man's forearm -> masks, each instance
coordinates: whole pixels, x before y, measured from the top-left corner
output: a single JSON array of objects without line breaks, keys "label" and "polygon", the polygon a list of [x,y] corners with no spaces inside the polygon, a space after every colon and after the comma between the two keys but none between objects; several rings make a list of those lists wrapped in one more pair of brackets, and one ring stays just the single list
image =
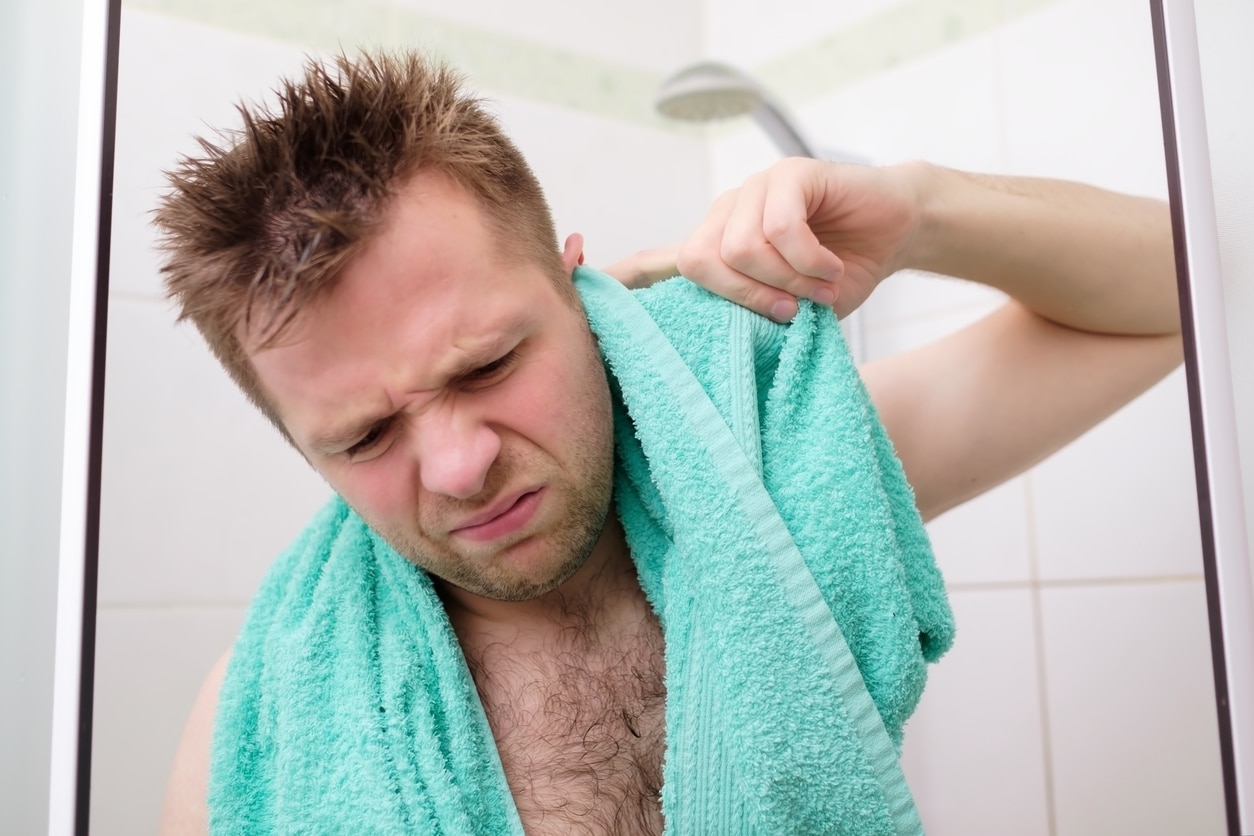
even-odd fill
[{"label": "man's forearm", "polygon": [[998,288],[1047,319],[1081,330],[1117,334],[1171,334],[1180,331],[1169,210],[1162,201],[1117,194],[1086,185],[1049,180],[968,174],[923,163],[911,163],[898,167],[919,194],[921,213],[918,230],[904,255],[904,266],[965,278]]}]

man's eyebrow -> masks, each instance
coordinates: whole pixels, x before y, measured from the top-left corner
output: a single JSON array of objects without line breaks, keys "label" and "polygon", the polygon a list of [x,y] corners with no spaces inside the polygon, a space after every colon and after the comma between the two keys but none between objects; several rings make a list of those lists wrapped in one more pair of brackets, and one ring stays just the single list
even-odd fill
[{"label": "man's eyebrow", "polygon": [[472,348],[461,353],[457,361],[448,365],[441,373],[440,377],[447,382],[456,381],[499,359],[510,352],[518,349],[525,339],[521,332],[523,328],[519,323],[511,328],[502,329]]}]

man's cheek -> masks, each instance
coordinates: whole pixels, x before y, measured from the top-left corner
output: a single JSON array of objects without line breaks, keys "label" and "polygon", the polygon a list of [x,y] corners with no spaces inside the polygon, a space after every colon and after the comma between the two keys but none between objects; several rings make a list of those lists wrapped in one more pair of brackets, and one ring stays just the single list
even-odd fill
[{"label": "man's cheek", "polygon": [[[575,396],[583,383],[580,370],[561,365],[547,369],[545,374],[536,375],[533,384],[526,388],[526,411],[520,414],[530,416],[534,428],[551,430],[562,426],[573,418],[571,413],[579,399]],[[565,428],[570,429],[568,422]]]},{"label": "man's cheek", "polygon": [[342,480],[337,489],[360,514],[372,522],[385,524],[398,519],[412,520],[417,510],[417,499],[415,491],[418,476],[413,467],[376,467],[367,472],[354,473]]}]

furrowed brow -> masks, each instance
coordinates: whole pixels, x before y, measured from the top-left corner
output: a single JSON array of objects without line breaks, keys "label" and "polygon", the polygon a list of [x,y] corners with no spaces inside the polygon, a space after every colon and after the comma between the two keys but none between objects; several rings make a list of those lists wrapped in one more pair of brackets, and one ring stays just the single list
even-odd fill
[{"label": "furrowed brow", "polygon": [[441,370],[441,379],[448,381],[455,381],[470,374],[483,366],[496,360],[501,356],[516,348],[521,341],[521,337],[514,333],[517,329],[496,334],[472,348],[460,353],[456,361]]}]

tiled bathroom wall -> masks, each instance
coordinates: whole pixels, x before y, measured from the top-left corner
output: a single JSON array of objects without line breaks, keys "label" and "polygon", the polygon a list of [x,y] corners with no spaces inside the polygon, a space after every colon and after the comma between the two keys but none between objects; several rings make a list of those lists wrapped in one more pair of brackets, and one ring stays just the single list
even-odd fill
[{"label": "tiled bathroom wall", "polygon": [[[771,86],[817,143],[887,163],[916,157],[978,171],[1064,177],[1161,198],[1165,188],[1147,5],[1137,0],[889,0],[817,3],[810,0],[613,3],[400,0],[376,5],[329,0],[209,4],[200,0],[129,0],[124,4],[108,354],[92,833],[153,832],[174,745],[201,678],[229,644],[265,566],[329,494],[325,486],[233,389],[189,327],[176,325],[161,295],[147,217],[162,187],[160,170],[194,148],[189,136],[232,124],[235,99],[263,97],[275,77],[297,70],[306,51],[329,53],[361,44],[420,44],[449,58],[490,98],[548,189],[560,233],[584,232],[591,263],[607,263],[640,248],[678,239],[698,220],[712,196],[776,159],[769,142],[744,119],[707,130],[667,123],[650,110],[651,93],[671,71],[704,56],[738,64]],[[1222,832],[1221,799],[1184,386],[1179,372],[1099,428],[1024,475],[930,525],[960,626],[957,646],[939,666],[907,735],[903,760],[929,834],[1166,834]],[[983,315],[1000,301],[993,292],[936,277],[903,274],[886,283],[861,313],[869,356],[908,349]]]}]

